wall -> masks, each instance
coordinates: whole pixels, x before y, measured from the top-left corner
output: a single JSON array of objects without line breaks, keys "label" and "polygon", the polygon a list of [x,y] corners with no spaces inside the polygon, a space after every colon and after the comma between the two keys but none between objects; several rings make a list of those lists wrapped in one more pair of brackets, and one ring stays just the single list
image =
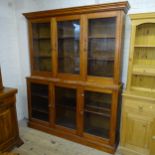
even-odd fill
[{"label": "wall", "polygon": [[[5,68],[5,70],[3,70],[4,82],[6,85],[11,86],[18,87],[19,91],[18,96],[17,111],[18,109],[18,118],[21,119],[24,117],[27,117],[27,109],[26,88],[26,84],[25,77],[30,75],[29,65],[28,44],[28,39],[27,24],[26,20],[22,14],[22,13],[27,12],[53,9],[70,7],[104,3],[121,1],[123,0],[66,0],[68,1],[60,0],[0,0],[0,12],[3,12],[0,15],[0,26],[0,31],[2,34],[3,38],[0,38],[2,43],[4,43],[2,47],[0,47],[0,63],[2,60],[2,69]],[[151,12],[155,12],[155,1],[153,0],[147,1],[149,0],[129,0],[130,6],[131,4],[131,9],[129,10],[129,14],[132,13]],[[123,68],[122,81],[126,84],[127,74],[128,58],[130,38],[130,21],[128,15],[126,19],[125,32],[124,49],[123,64]],[[9,4],[13,4],[10,8]]]},{"label": "wall", "polygon": [[13,0],[0,0],[0,62],[2,73],[2,77],[4,86],[18,88],[17,100],[18,118],[21,119],[22,119],[24,114],[23,111],[24,111],[23,106],[22,97],[21,99],[22,93],[21,89],[22,87],[21,76],[21,72],[20,72],[22,68],[20,68],[19,56],[19,52],[17,36],[17,26],[15,12],[15,4]]}]

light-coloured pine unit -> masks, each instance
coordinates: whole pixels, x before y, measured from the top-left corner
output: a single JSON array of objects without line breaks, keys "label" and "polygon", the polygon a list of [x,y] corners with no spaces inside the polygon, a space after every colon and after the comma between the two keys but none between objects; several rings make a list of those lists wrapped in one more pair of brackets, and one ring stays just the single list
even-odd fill
[{"label": "light-coloured pine unit", "polygon": [[142,95],[146,96],[155,97],[155,84],[154,86],[155,80],[155,14],[151,13],[147,14],[130,15],[132,22],[132,30],[131,43],[130,54],[129,63],[128,78],[127,91],[133,91],[138,95]]},{"label": "light-coloured pine unit", "polygon": [[121,135],[121,145],[120,150],[126,154],[143,155],[155,155],[155,13],[146,13],[144,14],[136,14],[130,15],[132,26],[131,37],[130,54],[129,59],[128,78],[126,91],[123,94],[122,122]]}]

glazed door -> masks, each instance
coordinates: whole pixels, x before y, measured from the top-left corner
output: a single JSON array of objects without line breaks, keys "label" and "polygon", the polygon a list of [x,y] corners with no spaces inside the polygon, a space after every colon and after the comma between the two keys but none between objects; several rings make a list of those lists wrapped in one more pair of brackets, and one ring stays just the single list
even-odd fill
[{"label": "glazed door", "polygon": [[119,46],[121,46],[119,42],[120,37],[118,34],[120,33],[117,25],[122,23],[118,23],[118,14],[115,12],[110,12],[108,13],[101,13],[91,14],[87,15],[87,22],[86,27],[87,25],[86,40],[87,44],[85,45],[87,61],[87,69],[86,67],[87,73],[87,79],[95,82],[99,80],[101,81],[105,80],[107,81],[111,81],[115,80],[116,83],[118,83],[118,77],[119,79],[117,72],[119,72],[119,57],[121,50],[120,52]]},{"label": "glazed door", "polygon": [[30,113],[29,115],[31,120],[36,121],[38,121],[43,124],[48,126],[52,124],[52,117],[51,119],[52,111],[52,106],[53,108],[51,101],[51,95],[50,88],[48,83],[45,83],[41,81],[36,81],[31,80],[33,81],[28,82],[29,101],[29,108]]},{"label": "glazed door", "polygon": [[[113,124],[115,124],[115,120],[112,120],[112,111],[113,103],[112,105],[113,99],[113,93],[110,91],[105,91],[97,89],[96,90],[92,89],[87,89],[83,90],[83,107],[82,105],[81,112],[83,109],[83,113],[80,112],[80,114],[83,114],[83,132],[85,137],[89,139],[95,139],[101,141],[105,141],[108,143],[109,143],[112,137],[111,135],[113,128],[111,125],[111,121],[113,121]],[[115,134],[114,132],[113,130],[113,134]]]},{"label": "glazed door", "polygon": [[55,44],[57,45],[56,50],[57,56],[57,60],[56,64],[57,68],[57,73],[58,77],[61,77],[69,79],[71,78],[78,79],[80,78],[81,70],[81,65],[80,67],[81,59],[81,52],[80,54],[81,48],[80,46],[81,42],[81,18],[78,14],[77,16],[73,16],[59,17],[55,19],[56,29],[56,42]]},{"label": "glazed door", "polygon": [[46,19],[48,20],[33,20],[29,22],[30,38],[30,47],[31,65],[32,63],[31,70],[32,74],[34,75],[51,76],[52,72],[52,58],[51,37],[51,24],[50,20]]},{"label": "glazed door", "polygon": [[55,108],[55,124],[57,128],[61,128],[62,130],[66,130],[68,129],[73,131],[77,130],[77,92],[78,94],[76,87],[72,86],[62,85],[60,84],[58,85],[59,84],[55,85],[54,90]]}]

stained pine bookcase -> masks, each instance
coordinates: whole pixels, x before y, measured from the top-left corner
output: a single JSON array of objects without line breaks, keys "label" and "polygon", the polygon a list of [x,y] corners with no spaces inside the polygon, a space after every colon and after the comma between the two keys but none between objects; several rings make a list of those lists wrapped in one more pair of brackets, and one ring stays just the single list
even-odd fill
[{"label": "stained pine bookcase", "polygon": [[119,139],[119,116],[120,94],[122,86],[121,79],[121,68],[123,37],[124,18],[129,8],[128,2],[119,2],[117,3],[113,3],[63,9],[26,13],[24,15],[28,20],[29,37],[31,76],[27,78],[27,83],[29,118],[28,124],[29,126],[67,139],[102,150],[107,152],[114,153]]}]

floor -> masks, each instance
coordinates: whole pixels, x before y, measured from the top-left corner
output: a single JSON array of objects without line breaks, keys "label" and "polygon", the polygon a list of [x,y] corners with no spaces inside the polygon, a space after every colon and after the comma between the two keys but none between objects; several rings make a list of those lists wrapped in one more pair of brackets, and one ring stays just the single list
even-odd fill
[{"label": "floor", "polygon": [[[34,129],[28,128],[26,125],[26,121],[22,121],[20,124],[20,136],[24,143],[21,147],[17,148],[14,149],[13,152],[20,153],[20,155],[111,155],[109,154],[104,152],[76,143],[48,134]],[[114,155],[120,155],[122,154],[117,153]]]}]

